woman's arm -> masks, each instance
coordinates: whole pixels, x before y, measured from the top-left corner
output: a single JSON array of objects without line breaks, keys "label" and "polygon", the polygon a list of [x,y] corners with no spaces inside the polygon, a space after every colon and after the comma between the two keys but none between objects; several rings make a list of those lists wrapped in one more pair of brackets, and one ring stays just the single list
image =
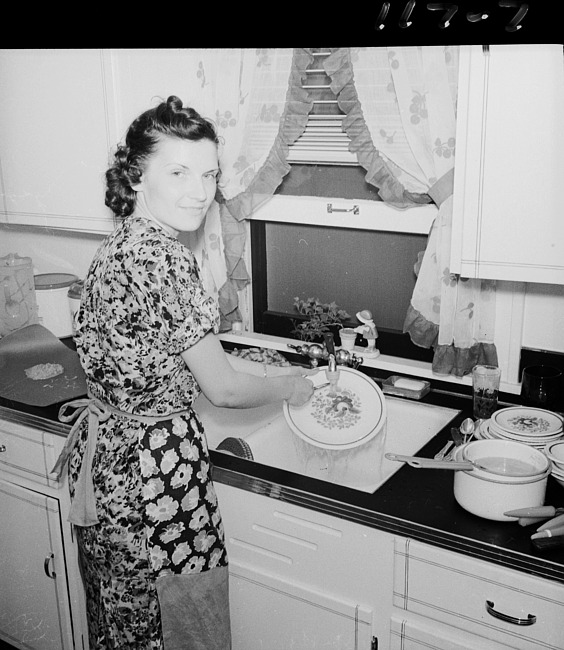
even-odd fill
[{"label": "woman's arm", "polygon": [[181,354],[204,394],[212,404],[219,407],[248,408],[284,400],[295,406],[299,406],[307,402],[313,394],[313,383],[303,375],[312,374],[316,371],[292,366],[285,368],[267,366],[267,375],[265,379],[263,364],[227,355],[215,333],[208,332],[202,339]]}]

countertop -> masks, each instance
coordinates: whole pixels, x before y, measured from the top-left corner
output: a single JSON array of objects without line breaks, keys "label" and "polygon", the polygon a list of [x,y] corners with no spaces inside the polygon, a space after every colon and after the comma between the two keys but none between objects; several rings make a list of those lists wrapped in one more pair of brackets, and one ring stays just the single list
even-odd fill
[{"label": "countertop", "polygon": [[[214,480],[245,490],[251,491],[382,530],[421,541],[555,581],[564,583],[564,547],[538,550],[531,544],[530,537],[539,524],[524,527],[515,522],[495,522],[472,515],[458,505],[453,496],[454,473],[448,470],[434,469],[418,469],[405,464],[372,494],[296,474],[224,453],[210,450]],[[59,404],[42,409],[0,398],[0,406],[9,409],[11,417],[22,417],[26,424],[40,427],[42,421],[57,422],[56,430],[65,433],[69,427],[58,422]],[[447,392],[440,383],[421,401],[461,410],[452,424],[458,424],[471,413],[471,395]],[[450,423],[424,446],[417,455],[432,457],[450,438]],[[564,506],[564,489],[549,476],[545,501],[547,505]],[[515,403],[514,396],[502,394],[501,405]]]}]

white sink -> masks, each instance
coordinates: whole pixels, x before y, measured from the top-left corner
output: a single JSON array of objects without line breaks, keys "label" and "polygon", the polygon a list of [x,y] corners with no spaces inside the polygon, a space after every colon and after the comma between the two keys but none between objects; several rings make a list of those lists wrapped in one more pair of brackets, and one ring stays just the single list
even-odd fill
[{"label": "white sink", "polygon": [[201,395],[194,405],[202,420],[205,428],[209,447],[214,448],[227,437],[243,437],[250,447],[255,461],[262,464],[283,469],[314,478],[372,493],[400,468],[402,463],[386,459],[384,453],[389,452],[408,455],[414,455],[433,437],[458,414],[458,410],[386,396],[387,410],[387,421],[381,433],[367,443],[353,449],[341,451],[327,450],[312,446],[293,433],[287,424],[280,405],[249,409],[224,409],[215,407]]}]

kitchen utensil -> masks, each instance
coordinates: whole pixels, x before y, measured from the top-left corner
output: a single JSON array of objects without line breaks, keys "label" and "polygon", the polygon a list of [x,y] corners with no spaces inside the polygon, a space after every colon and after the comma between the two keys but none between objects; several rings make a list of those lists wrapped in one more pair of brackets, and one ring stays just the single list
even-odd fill
[{"label": "kitchen utensil", "polygon": [[[68,299],[71,318],[72,327],[73,331],[73,335],[75,334],[74,317],[80,306],[81,296],[82,289],[84,285],[84,280],[78,280],[69,287],[67,294]],[[234,329],[237,323],[233,323],[233,327]],[[241,323],[237,324],[241,327]]]},{"label": "kitchen utensil", "polygon": [[512,517],[518,517],[518,523],[522,526],[526,526],[544,521],[548,518],[555,517],[537,529],[539,531],[552,524],[557,525],[564,524],[564,508],[555,508],[552,506],[543,506],[536,508],[523,508],[505,512],[504,515]]},{"label": "kitchen utensil", "polygon": [[557,526],[552,528],[548,528],[538,531],[531,536],[531,539],[537,539],[564,536],[564,525],[560,525],[562,526]]},{"label": "kitchen utensil", "polygon": [[288,425],[293,432],[311,445],[327,449],[342,450],[349,449],[364,444],[382,432],[386,421],[387,410],[384,395],[376,383],[362,372],[345,366],[338,366],[338,377],[335,395],[331,394],[332,386],[321,387],[320,384],[326,383],[326,373],[322,371],[311,377],[314,387],[314,396],[303,406],[292,406],[285,402],[283,406],[283,412]]},{"label": "kitchen utensil", "polygon": [[34,286],[32,261],[30,257],[23,257],[12,253],[0,259],[0,337],[4,336],[24,327],[38,322],[37,308]]},{"label": "kitchen utensil", "polygon": [[457,447],[463,445],[464,443],[462,436],[460,432],[460,429],[456,427],[451,427],[451,436],[454,442]]},{"label": "kitchen utensil", "polygon": [[463,461],[458,462],[446,460],[438,460],[414,456],[403,455],[391,453],[386,453],[385,457],[390,460],[402,462],[405,462],[411,466],[417,468],[445,469],[454,470],[473,469],[473,464],[469,462]]},{"label": "kitchen utensil", "polygon": [[451,427],[451,437],[454,443],[455,447],[450,450],[450,452],[445,455],[444,460],[452,460],[453,455],[456,448],[464,444],[459,428],[455,427]]},{"label": "kitchen utensil", "polygon": [[[475,467],[470,471],[456,472],[454,479],[454,496],[459,505],[471,513],[486,519],[501,521],[516,521],[518,517],[511,517],[504,514],[522,506],[535,507],[543,505],[546,492],[547,479],[550,472],[550,463],[541,451],[519,442],[503,440],[475,440],[465,445],[457,448],[454,455],[454,461],[463,461],[470,460],[490,469],[485,470]],[[491,463],[493,458],[502,459],[510,471],[505,475],[491,471],[492,466],[497,470],[496,463]],[[507,460],[517,461],[509,466]],[[531,469],[526,470],[527,464]]]},{"label": "kitchen utensil", "polygon": [[558,399],[562,386],[562,371],[555,367],[543,365],[537,365],[524,368],[522,375],[521,388],[521,396],[525,405],[550,409],[554,407]]},{"label": "kitchen utensil", "polygon": [[452,446],[454,445],[454,441],[448,441],[447,443],[434,457],[435,460],[443,460],[449,451]]},{"label": "kitchen utensil", "polygon": [[474,421],[470,418],[466,418],[460,426],[460,432],[463,438],[463,442],[465,443],[469,442],[473,435],[475,427]]},{"label": "kitchen utensil", "polygon": [[494,476],[502,479],[517,480],[527,480],[534,477],[550,473],[551,463],[542,452],[522,443],[508,440],[491,440],[487,441],[474,441],[469,443],[461,448],[461,459],[472,462],[480,474],[485,473],[487,478]]},{"label": "kitchen utensil", "polygon": [[546,522],[537,529],[537,533],[547,529],[551,529],[563,526],[564,524],[564,508],[560,508],[556,510],[557,516],[553,517],[553,518]]},{"label": "kitchen utensil", "polygon": [[39,308],[39,317],[40,323],[58,337],[63,338],[73,336],[73,326],[70,306],[68,300],[68,291],[70,286],[79,279],[76,275],[65,273],[47,273],[34,276],[35,291],[37,303]]},{"label": "kitchen utensil", "polygon": [[536,549],[541,550],[552,548],[560,547],[564,546],[564,535],[554,537],[548,537],[533,539],[531,539],[532,544]]},{"label": "kitchen utensil", "polygon": [[564,513],[564,508],[556,508],[552,506],[539,506],[541,507],[529,508],[522,508],[506,512],[506,516],[521,517],[533,517],[535,518],[540,517],[544,519],[559,516]]},{"label": "kitchen utensil", "polygon": [[537,464],[533,464],[522,459],[530,460],[530,455],[516,454],[510,459],[503,456],[495,456],[491,457],[478,455],[473,458],[467,456],[462,449],[462,454],[457,461],[451,460],[438,460],[415,456],[400,455],[386,452],[385,457],[392,460],[405,462],[414,467],[425,468],[463,469],[476,471],[485,475],[491,480],[502,477],[509,480],[514,479],[527,479],[547,472],[547,467],[540,458],[533,457]]},{"label": "kitchen utensil", "polygon": [[473,414],[475,418],[489,418],[497,408],[498,404],[498,395],[500,382],[501,372],[498,367],[491,365],[476,365],[472,371],[473,401]]}]

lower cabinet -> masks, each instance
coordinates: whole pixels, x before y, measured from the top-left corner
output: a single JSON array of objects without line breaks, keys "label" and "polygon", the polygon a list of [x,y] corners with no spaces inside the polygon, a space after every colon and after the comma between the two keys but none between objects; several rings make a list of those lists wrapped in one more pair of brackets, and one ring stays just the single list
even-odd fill
[{"label": "lower cabinet", "polygon": [[232,603],[232,628],[234,648],[274,650],[332,648],[340,650],[370,649],[372,645],[372,609],[315,589],[250,569],[236,563],[231,563],[230,586]]},{"label": "lower cabinet", "polygon": [[27,426],[1,412],[0,417],[0,519],[1,523],[0,544],[0,640],[22,650],[89,650],[86,630],[84,593],[78,567],[76,546],[71,525],[66,521],[69,505],[69,499],[66,484],[57,482],[49,473],[65,440],[64,436],[47,431],[31,420]]},{"label": "lower cabinet", "polygon": [[230,590],[234,650],[314,650],[318,648],[342,650],[564,650],[564,585],[490,562],[406,538],[379,531],[336,517],[222,484],[216,484],[225,530],[230,562]]},{"label": "lower cabinet", "polygon": [[[419,648],[466,648],[492,650],[500,648],[516,650],[564,650],[564,585],[495,564],[408,539],[396,538],[394,553],[394,609],[391,636],[391,648],[404,650]],[[452,645],[454,639],[459,645]]]},{"label": "lower cabinet", "polygon": [[391,621],[389,650],[508,650],[508,646],[498,644],[485,638],[478,638],[474,635],[468,634],[458,629],[445,626],[437,625],[436,621],[432,621],[415,617],[405,618],[392,616]]},{"label": "lower cabinet", "polygon": [[233,638],[233,650],[297,650],[333,649],[338,650],[369,650],[386,648],[391,601],[393,537],[378,531],[275,499],[216,483],[225,528],[230,564],[230,592]]},{"label": "lower cabinet", "polygon": [[70,611],[63,543],[58,500],[46,496],[4,481],[0,481],[0,520],[4,522],[3,527],[9,522],[9,534],[3,533],[0,539],[0,571],[2,586],[0,593],[0,635],[10,642],[37,650],[59,650],[73,647]]}]

